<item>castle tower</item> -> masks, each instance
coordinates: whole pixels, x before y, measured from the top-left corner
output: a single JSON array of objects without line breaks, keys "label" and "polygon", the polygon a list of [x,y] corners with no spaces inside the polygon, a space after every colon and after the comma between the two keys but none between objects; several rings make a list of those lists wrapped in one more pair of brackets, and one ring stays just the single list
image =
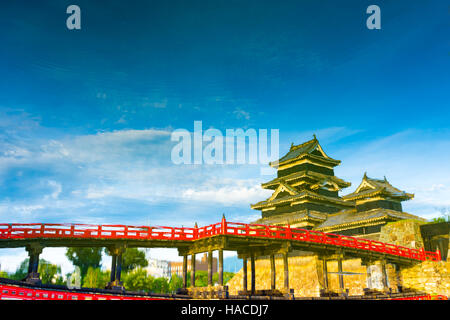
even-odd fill
[{"label": "castle tower", "polygon": [[340,198],[338,192],[343,188],[350,187],[350,183],[338,178],[334,174],[334,167],[340,164],[340,160],[336,160],[330,157],[324,152],[315,135],[313,139],[299,145],[291,145],[289,152],[277,161],[268,164],[277,169],[277,178],[262,184],[263,188],[275,191],[272,195],[264,201],[251,205],[251,208],[262,211],[262,218],[256,222],[273,225],[285,225],[289,224],[294,227],[312,228],[326,220],[328,215],[345,209],[354,208],[354,203]]},{"label": "castle tower", "polygon": [[412,199],[414,195],[403,191],[391,185],[386,178],[382,179],[369,178],[365,173],[362,181],[354,192],[342,197],[342,199],[354,205],[353,209],[349,210],[343,210],[337,213],[329,215],[327,220],[316,226],[314,230],[362,237],[377,240],[380,234],[381,228],[388,223],[404,219],[413,219],[421,221],[426,221],[422,218],[403,211],[401,202]]},{"label": "castle tower", "polygon": [[356,211],[359,212],[367,211],[373,209],[382,208],[402,212],[402,207],[401,202],[403,201],[413,199],[414,194],[407,193],[394,187],[387,181],[385,176],[383,180],[370,178],[369,178],[365,172],[361,183],[353,193],[343,196],[343,200],[354,201],[356,205]]}]

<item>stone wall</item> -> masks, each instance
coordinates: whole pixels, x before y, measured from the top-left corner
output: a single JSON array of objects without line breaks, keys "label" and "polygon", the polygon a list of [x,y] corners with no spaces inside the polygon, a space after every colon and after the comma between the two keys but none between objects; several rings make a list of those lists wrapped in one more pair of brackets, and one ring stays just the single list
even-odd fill
[{"label": "stone wall", "polygon": [[[289,284],[291,289],[294,289],[295,296],[303,297],[320,296],[320,289],[324,288],[324,281],[322,269],[322,263],[315,254],[309,256],[290,256],[288,260],[289,262]],[[349,289],[349,295],[363,295],[363,288],[368,288],[367,279],[367,271],[365,266],[361,265],[361,259],[349,259],[343,261],[343,271],[347,272],[351,272],[355,274],[344,275],[344,286]],[[271,285],[270,273],[271,273],[269,258],[264,258],[255,260],[256,280],[256,290],[270,289]],[[330,272],[338,272],[338,266],[337,261],[327,261],[329,290],[339,292],[339,279],[338,274]],[[284,269],[282,257],[275,256],[276,282],[276,289],[282,291],[284,284]],[[242,268],[228,283],[230,294],[234,295],[243,289],[242,279],[243,273]],[[396,288],[397,282],[394,267],[388,264],[387,269],[388,276],[391,280],[389,283],[393,289]],[[381,275],[377,276],[377,271],[380,267],[372,272],[372,282],[376,285],[368,286],[371,288],[376,288],[381,286]],[[250,262],[248,262],[247,271],[247,288],[251,289],[251,271]]]},{"label": "stone wall", "polygon": [[[450,296],[450,262],[435,262],[427,261],[410,267],[398,269],[392,264],[386,264],[388,287],[397,293],[399,284],[404,288],[434,294]],[[290,288],[294,290],[295,297],[316,297],[320,295],[320,290],[324,287],[321,261],[315,256],[291,256],[289,260],[289,280]],[[344,275],[344,287],[349,290],[349,295],[362,295],[364,288],[383,290],[382,275],[380,262],[376,261],[367,268],[362,264],[360,259],[343,260],[343,271],[355,273]],[[270,289],[271,285],[270,270],[270,262],[268,258],[255,260],[256,276],[256,290]],[[335,292],[339,292],[339,275],[331,272],[338,272],[337,261],[329,261],[327,264],[329,273],[328,277],[329,289]],[[281,256],[275,258],[276,278],[276,289],[283,291],[284,279],[283,261]],[[236,295],[242,288],[242,269],[227,283],[231,295]],[[247,289],[251,288],[250,281],[251,277],[250,262],[248,262],[248,280]]]},{"label": "stone wall", "polygon": [[[319,296],[320,286],[316,268],[317,260],[315,256],[296,256],[294,257],[289,257],[289,279],[290,287],[294,289],[296,296]],[[270,275],[271,271],[270,266],[270,260],[267,258],[263,259],[256,259],[255,263],[256,277],[256,290],[270,289],[271,285],[271,280]],[[283,261],[281,256],[275,256],[276,282],[276,289],[282,291],[284,283],[284,268]],[[227,283],[231,295],[235,295],[239,291],[243,290],[243,272],[242,269]],[[250,291],[251,285],[251,270],[250,261],[248,261],[247,270],[247,287]]]},{"label": "stone wall", "polygon": [[425,292],[428,294],[437,295],[443,295],[450,296],[450,262],[441,261],[439,262],[426,261],[424,262],[408,268],[401,268],[400,275],[403,287]]},{"label": "stone wall", "polygon": [[[428,261],[407,268],[397,269],[391,264],[386,264],[386,270],[388,277],[388,286],[394,292],[398,292],[398,285],[411,289],[425,292],[429,294],[441,294],[450,296],[450,262],[434,262]],[[295,296],[304,297],[319,296],[320,290],[324,287],[321,261],[314,255],[306,255],[298,252],[289,257],[289,278],[290,288],[294,290]],[[353,273],[344,275],[344,286],[349,290],[349,295],[362,295],[364,288],[383,290],[381,265],[379,261],[375,261],[368,268],[361,264],[361,259],[343,260],[343,271]],[[379,241],[419,249],[424,247],[419,226],[424,222],[417,220],[401,220],[382,226]],[[256,272],[256,290],[270,289],[271,285],[270,274],[270,260],[267,258],[257,259],[255,264]],[[276,256],[276,288],[282,291],[284,283],[284,276],[283,261],[281,257]],[[230,294],[234,295],[243,288],[242,283],[242,269],[228,283]],[[328,278],[329,290],[339,292],[339,275],[331,273]],[[337,261],[328,261],[328,272],[338,272]],[[251,288],[250,281],[251,277],[250,262],[247,264],[248,280],[247,289]]]},{"label": "stone wall", "polygon": [[424,248],[424,243],[421,235],[420,226],[424,222],[417,220],[400,220],[398,221],[389,223],[383,226],[381,230],[379,241],[392,244],[418,249]]}]

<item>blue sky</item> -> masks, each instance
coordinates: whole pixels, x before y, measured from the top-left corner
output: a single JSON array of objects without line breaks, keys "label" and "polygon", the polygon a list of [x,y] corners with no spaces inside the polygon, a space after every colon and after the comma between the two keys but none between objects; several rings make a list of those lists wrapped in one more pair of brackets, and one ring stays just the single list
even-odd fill
[{"label": "blue sky", "polygon": [[[415,194],[415,199],[404,204],[405,211],[428,218],[436,217],[450,209],[450,176],[449,79],[448,4],[444,1],[188,1],[92,1],[47,1],[31,2],[18,0],[0,5],[0,184],[0,222],[58,222],[190,225],[217,222],[224,212],[230,221],[251,221],[259,216],[248,205],[268,196],[259,184],[272,178],[260,175],[260,167],[253,165],[174,165],[170,160],[172,130],[182,128],[192,131],[194,121],[201,120],[204,128],[216,128],[223,131],[230,128],[280,129],[280,154],[286,153],[291,143],[302,143],[316,134],[327,154],[343,161],[335,175],[353,183],[343,194],[353,192],[365,171],[372,177],[387,177],[396,187]],[[66,7],[75,3],[81,7],[81,30],[66,29]],[[368,30],[366,8],[375,3],[381,8],[381,30]],[[13,268],[25,255],[25,251],[1,250],[0,257],[2,268]],[[66,265],[59,249],[46,249],[43,256]]]}]

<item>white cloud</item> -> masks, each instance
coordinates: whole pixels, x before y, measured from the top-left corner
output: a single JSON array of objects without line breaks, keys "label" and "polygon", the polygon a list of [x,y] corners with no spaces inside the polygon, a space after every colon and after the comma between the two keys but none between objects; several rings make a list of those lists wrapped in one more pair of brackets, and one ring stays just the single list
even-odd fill
[{"label": "white cloud", "polygon": [[258,202],[271,194],[264,190],[263,190],[260,185],[255,185],[253,186],[246,187],[226,186],[228,187],[210,188],[198,189],[190,188],[182,192],[181,196],[186,199],[204,202],[214,202],[225,205],[242,204]]}]

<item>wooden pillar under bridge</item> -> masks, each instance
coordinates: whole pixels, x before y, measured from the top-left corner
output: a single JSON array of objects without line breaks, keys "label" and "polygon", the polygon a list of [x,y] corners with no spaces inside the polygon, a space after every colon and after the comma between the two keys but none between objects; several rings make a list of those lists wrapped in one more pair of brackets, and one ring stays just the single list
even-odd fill
[{"label": "wooden pillar under bridge", "polygon": [[121,278],[122,264],[122,254],[125,252],[126,248],[125,246],[111,246],[113,247],[109,247],[109,251],[112,257],[111,273],[110,277],[110,281],[107,285],[107,288],[117,290],[124,290],[123,284],[124,283],[120,282]]},{"label": "wooden pillar under bridge", "polygon": [[113,253],[112,256],[111,272],[110,277],[110,281],[112,284],[115,280],[116,274],[116,267],[117,259],[117,255]]},{"label": "wooden pillar under bridge", "polygon": [[289,274],[288,257],[288,253],[286,252],[283,253],[284,271],[284,288],[287,293],[289,290]]},{"label": "wooden pillar under bridge", "polygon": [[117,258],[116,275],[116,281],[119,282],[120,282],[121,278],[122,264],[122,250],[118,252]]},{"label": "wooden pillar under bridge", "polygon": [[344,286],[344,282],[342,266],[342,256],[339,256],[338,259],[338,267],[339,285],[340,293],[344,293],[345,289]]},{"label": "wooden pillar under bridge", "polygon": [[251,255],[251,294],[254,295],[256,291],[255,274],[255,255],[253,252]]},{"label": "wooden pillar under bridge", "polygon": [[195,254],[192,254],[191,257],[191,287],[195,287]]},{"label": "wooden pillar under bridge", "polygon": [[370,266],[370,262],[368,262],[366,266],[366,278],[367,288],[370,289],[372,288],[371,271]]},{"label": "wooden pillar under bridge", "polygon": [[322,261],[323,273],[323,277],[324,287],[325,291],[328,291],[329,289],[328,277],[327,262],[326,258],[323,258]]},{"label": "wooden pillar under bridge", "polygon": [[28,273],[25,279],[26,282],[33,283],[39,283],[41,282],[39,276],[38,270],[39,266],[39,256],[42,252],[43,248],[38,245],[30,245],[26,246],[26,248],[27,253],[28,251],[29,257]]},{"label": "wooden pillar under bridge", "polygon": [[273,253],[272,255],[270,255],[271,273],[271,290],[275,290],[276,286],[276,278],[275,261],[275,257]]},{"label": "wooden pillar under bridge", "polygon": [[187,255],[183,255],[183,261],[182,272],[183,288],[186,289],[187,287],[187,262],[188,258]]},{"label": "wooden pillar under bridge", "polygon": [[212,286],[213,270],[213,253],[214,252],[210,251],[208,253],[208,286]]},{"label": "wooden pillar under bridge", "polygon": [[247,260],[247,256],[244,256],[243,259],[243,291],[247,291],[247,281],[248,283],[247,276],[247,265],[248,261]]},{"label": "wooden pillar under bridge", "polygon": [[381,265],[382,279],[383,289],[384,291],[388,291],[389,287],[388,286],[388,281],[386,269],[386,262],[383,258],[381,261]]},{"label": "wooden pillar under bridge", "polygon": [[219,286],[223,286],[223,269],[224,271],[223,264],[223,249],[219,249],[218,253],[219,255],[219,259],[218,259],[219,264],[218,277]]}]

